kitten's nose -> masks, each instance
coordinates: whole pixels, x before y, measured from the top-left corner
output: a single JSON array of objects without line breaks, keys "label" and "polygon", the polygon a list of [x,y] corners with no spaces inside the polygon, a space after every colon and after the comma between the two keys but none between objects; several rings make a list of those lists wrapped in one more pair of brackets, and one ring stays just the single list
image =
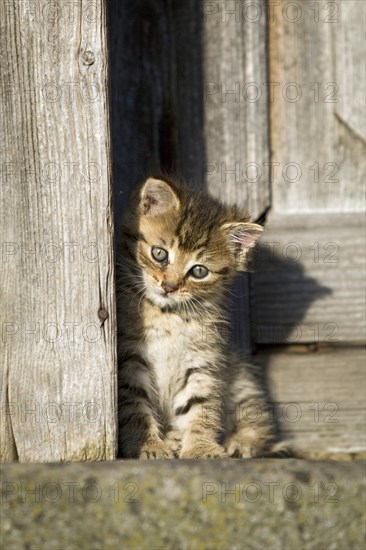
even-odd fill
[{"label": "kitten's nose", "polygon": [[178,287],[172,283],[166,282],[162,282],[162,287],[167,294],[171,293],[177,290]]}]

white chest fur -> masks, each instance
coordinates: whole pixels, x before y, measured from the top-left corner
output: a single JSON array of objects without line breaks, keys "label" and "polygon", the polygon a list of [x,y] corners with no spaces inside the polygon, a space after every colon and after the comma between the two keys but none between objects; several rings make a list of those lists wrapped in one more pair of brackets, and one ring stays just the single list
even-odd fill
[{"label": "white chest fur", "polygon": [[171,314],[163,314],[157,319],[147,319],[145,323],[144,341],[140,346],[140,352],[153,370],[162,406],[166,410],[171,408],[173,395],[175,395],[187,369],[196,368],[201,364],[199,349],[200,328],[198,323],[194,321],[186,322],[178,316]]}]

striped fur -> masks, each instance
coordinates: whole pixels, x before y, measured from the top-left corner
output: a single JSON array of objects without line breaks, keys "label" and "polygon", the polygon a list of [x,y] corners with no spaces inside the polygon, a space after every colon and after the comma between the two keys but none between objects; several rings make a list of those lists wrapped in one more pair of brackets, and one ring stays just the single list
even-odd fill
[{"label": "striped fur", "polygon": [[[270,449],[275,437],[264,397],[254,369],[230,349],[227,339],[226,291],[238,271],[245,269],[248,252],[260,234],[261,227],[250,223],[247,214],[237,207],[227,207],[203,192],[163,179],[149,178],[137,192],[123,220],[123,244],[118,263],[119,388],[119,453],[121,457],[151,458],[204,458],[229,456],[240,457],[257,456]],[[209,271],[207,277],[195,280],[191,270],[194,265],[205,266]],[[158,247],[169,253],[167,259],[157,261],[152,254],[152,247]],[[254,409],[257,417],[252,422]]]}]

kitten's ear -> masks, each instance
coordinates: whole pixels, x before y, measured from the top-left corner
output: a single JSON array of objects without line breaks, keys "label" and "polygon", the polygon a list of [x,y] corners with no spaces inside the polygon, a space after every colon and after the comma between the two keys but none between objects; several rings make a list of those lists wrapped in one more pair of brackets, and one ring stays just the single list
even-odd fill
[{"label": "kitten's ear", "polygon": [[161,180],[153,178],[149,178],[144,184],[141,190],[140,197],[140,204],[143,215],[154,216],[159,215],[173,209],[178,210],[180,203],[179,199],[172,187],[167,183]]},{"label": "kitten's ear", "polygon": [[231,250],[235,258],[238,270],[244,269],[246,256],[249,250],[255,246],[257,240],[261,235],[263,231],[263,227],[254,223],[249,223],[242,222],[238,223],[227,223],[222,226],[222,228],[228,237],[231,245]]}]

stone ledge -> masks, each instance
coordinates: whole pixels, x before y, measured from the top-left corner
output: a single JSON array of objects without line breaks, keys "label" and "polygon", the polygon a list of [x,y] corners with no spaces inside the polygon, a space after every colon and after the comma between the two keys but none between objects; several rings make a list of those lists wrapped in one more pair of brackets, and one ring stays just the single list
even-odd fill
[{"label": "stone ledge", "polygon": [[261,459],[257,460],[175,461],[124,461],[93,463],[3,464],[0,468],[2,482],[1,543],[6,550],[141,549],[233,550],[238,549],[322,549],[359,550],[365,547],[364,462],[356,461],[350,463],[319,461]]}]

